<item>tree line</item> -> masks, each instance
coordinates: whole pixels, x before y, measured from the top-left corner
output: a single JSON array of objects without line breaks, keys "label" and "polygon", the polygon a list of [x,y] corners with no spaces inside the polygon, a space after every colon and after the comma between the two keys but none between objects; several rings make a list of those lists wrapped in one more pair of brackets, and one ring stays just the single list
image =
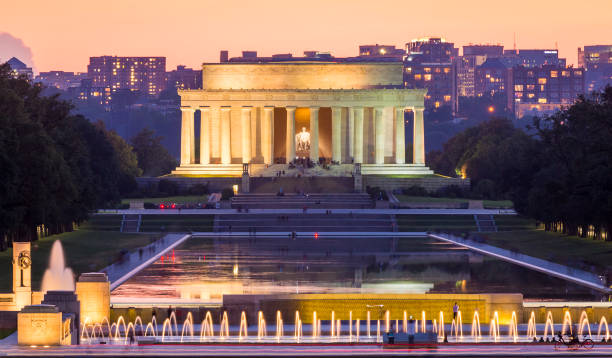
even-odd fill
[{"label": "tree line", "polygon": [[560,231],[567,234],[610,240],[610,231],[612,227],[612,87],[608,87],[601,92],[579,98],[576,103],[550,116],[536,117],[526,130],[518,129],[507,119],[499,118],[491,120],[457,134],[446,143],[441,151],[430,152],[427,163],[437,172],[446,175],[470,177],[474,194],[487,199],[511,199],[518,212],[538,220],[549,230]]},{"label": "tree line", "polygon": [[[56,96],[42,96],[43,88],[37,84],[33,85],[24,78],[13,78],[8,64],[0,65],[0,250],[5,249],[13,241],[34,241],[40,236],[69,231],[88,218],[90,211],[118,202],[121,196],[136,190],[136,177],[142,174],[162,175],[175,161],[159,143],[161,139],[149,131],[143,131],[133,138],[131,146],[114,132],[106,130],[101,122],[91,123],[87,118],[72,113],[72,105]],[[153,164],[153,158],[158,158],[158,162]]]}]

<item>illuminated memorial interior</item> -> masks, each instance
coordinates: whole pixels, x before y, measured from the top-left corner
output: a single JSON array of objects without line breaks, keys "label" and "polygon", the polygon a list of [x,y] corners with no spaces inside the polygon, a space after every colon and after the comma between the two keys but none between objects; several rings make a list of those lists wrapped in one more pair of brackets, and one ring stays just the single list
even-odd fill
[{"label": "illuminated memorial interior", "polygon": [[[309,158],[316,163],[323,161],[348,165],[361,163],[363,174],[433,174],[425,165],[423,114],[424,89],[402,89],[402,64],[396,63],[277,63],[255,64],[220,63],[203,65],[203,90],[180,90],[182,116],[180,165],[172,174],[201,175],[241,175],[243,163],[250,163],[251,175],[266,175],[275,172],[263,170],[271,166],[281,169],[297,158]],[[405,163],[405,111],[414,111],[413,130],[414,134],[412,163]],[[196,111],[199,112],[199,125],[196,125]]]}]

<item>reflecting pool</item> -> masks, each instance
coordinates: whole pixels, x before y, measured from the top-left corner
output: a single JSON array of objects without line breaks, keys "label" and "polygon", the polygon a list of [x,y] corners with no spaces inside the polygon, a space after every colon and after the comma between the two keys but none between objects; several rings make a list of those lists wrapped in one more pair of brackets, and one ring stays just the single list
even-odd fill
[{"label": "reflecting pool", "polygon": [[139,273],[112,292],[113,301],[220,303],[223,294],[338,293],[522,293],[527,300],[595,300],[598,296],[589,289],[531,270],[472,252],[466,249],[428,238],[318,238],[281,239],[277,238],[208,238],[194,237]]}]

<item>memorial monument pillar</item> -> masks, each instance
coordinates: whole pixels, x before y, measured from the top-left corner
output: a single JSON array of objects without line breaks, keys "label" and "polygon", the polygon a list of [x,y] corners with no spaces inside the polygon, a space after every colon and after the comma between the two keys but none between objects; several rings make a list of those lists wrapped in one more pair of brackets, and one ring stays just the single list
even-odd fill
[{"label": "memorial monument pillar", "polygon": [[363,163],[363,145],[364,147],[363,138],[363,125],[364,107],[353,107],[354,115],[354,128],[355,132],[354,143],[354,162],[359,164]]},{"label": "memorial monument pillar", "polygon": [[210,134],[211,112],[210,107],[206,106],[200,106],[201,117],[200,130],[200,164],[206,165],[210,164]]},{"label": "memorial monument pillar", "polygon": [[404,107],[395,107],[395,164],[405,164],[405,140],[404,111]]},{"label": "memorial monument pillar", "polygon": [[413,164],[425,164],[425,157],[424,134],[424,117],[423,119],[424,107],[413,107],[414,116],[413,143]]},{"label": "memorial monument pillar", "polygon": [[310,136],[311,140],[310,149],[310,158],[314,163],[318,163],[319,157],[319,107],[310,107]]},{"label": "memorial monument pillar", "polygon": [[383,107],[374,107],[375,135],[375,164],[384,164],[385,134],[385,129],[383,113]]},{"label": "memorial monument pillar", "polygon": [[243,106],[241,113],[241,134],[242,144],[241,142],[242,150],[242,164],[251,162],[251,118],[252,106]]},{"label": "memorial monument pillar", "polygon": [[332,161],[337,163],[341,162],[341,120],[342,107],[332,107]]},{"label": "memorial monument pillar", "polygon": [[296,106],[287,106],[286,109],[287,114],[286,115],[286,163],[288,164],[294,159],[296,155],[295,148],[295,114]]},{"label": "memorial monument pillar", "polygon": [[263,116],[261,132],[262,147],[264,162],[264,164],[272,164],[274,159],[274,152],[273,135],[274,131],[273,127],[274,123],[274,106],[264,106],[263,109]]},{"label": "memorial monument pillar", "polygon": [[221,133],[221,164],[231,164],[231,142],[230,144],[231,135],[230,131],[231,107],[229,106],[221,106],[221,121],[220,125]]},{"label": "memorial monument pillar", "polygon": [[180,107],[182,113],[181,132],[181,165],[187,165],[193,163],[195,158],[195,153],[191,152],[195,150],[195,144],[193,143],[194,121],[194,111],[191,107],[185,106]]}]

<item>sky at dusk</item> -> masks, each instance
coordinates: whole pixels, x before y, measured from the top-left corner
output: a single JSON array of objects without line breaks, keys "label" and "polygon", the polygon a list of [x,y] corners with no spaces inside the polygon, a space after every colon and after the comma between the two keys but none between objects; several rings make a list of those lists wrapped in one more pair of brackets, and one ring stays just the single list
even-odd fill
[{"label": "sky at dusk", "polygon": [[513,33],[517,35],[517,48],[554,48],[557,42],[561,57],[567,58],[569,63],[575,63],[578,46],[612,43],[612,0],[592,0],[579,2],[542,0],[536,1],[515,0],[511,1],[440,0],[436,1],[390,0],[169,0],[97,0],[21,0],[4,2],[0,14],[0,61],[5,62],[11,55],[31,52],[31,59],[24,61],[39,71],[60,70],[85,72],[89,56],[111,55],[128,56],[167,56],[167,70],[182,64],[196,68],[203,62],[218,62],[220,49],[230,50],[230,56],[239,56],[241,50],[256,50],[262,55],[290,52],[300,56],[304,50],[330,51],[334,56],[356,56],[360,44],[389,44],[401,47],[411,39],[427,36],[442,36],[459,47],[471,43],[501,43],[507,48],[513,48]]}]

